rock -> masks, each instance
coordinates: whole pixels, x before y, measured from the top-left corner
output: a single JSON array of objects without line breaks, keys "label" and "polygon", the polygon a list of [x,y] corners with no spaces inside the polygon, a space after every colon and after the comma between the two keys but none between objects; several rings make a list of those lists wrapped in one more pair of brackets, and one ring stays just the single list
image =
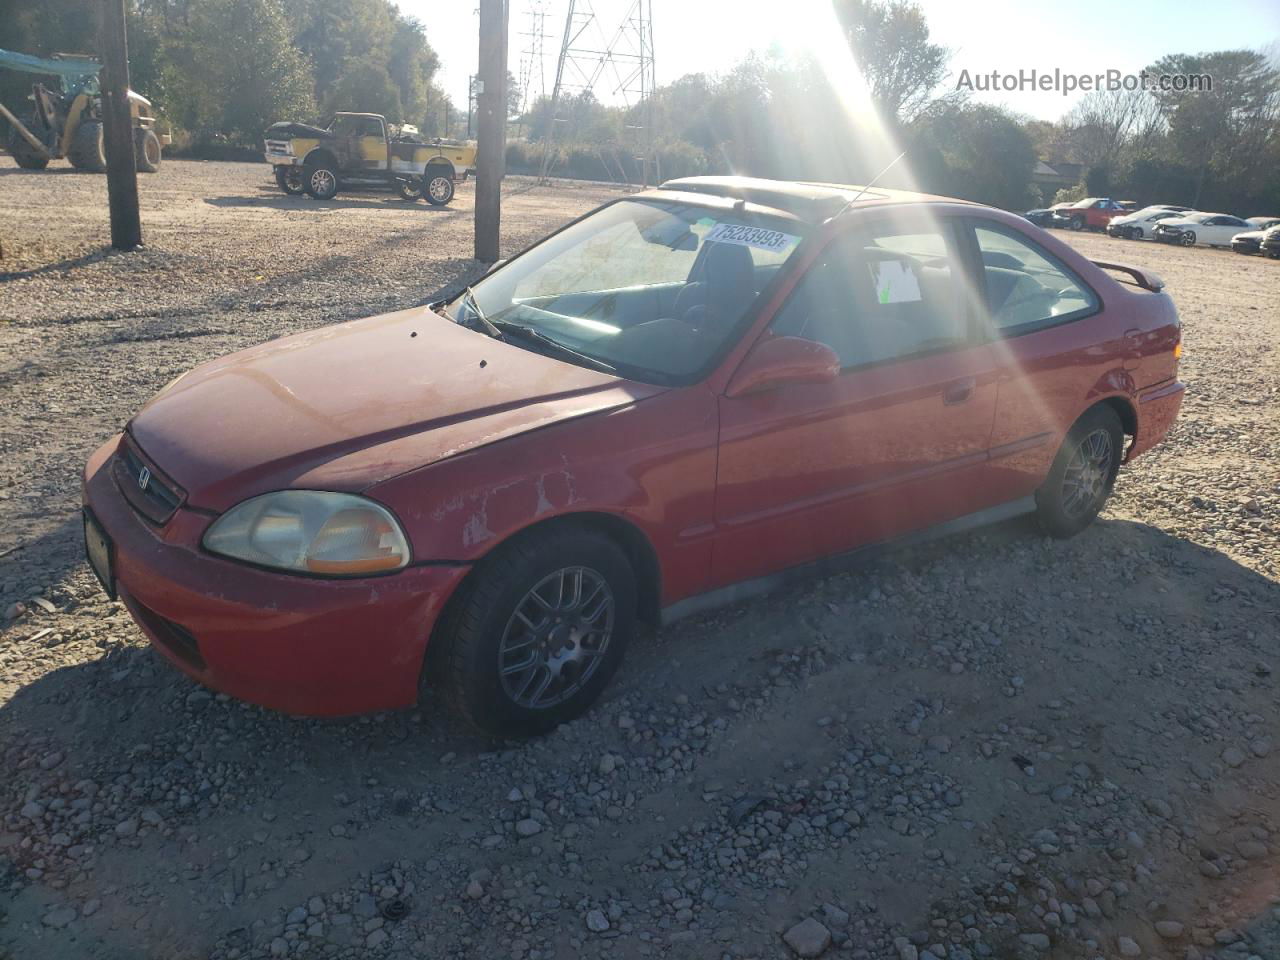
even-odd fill
[{"label": "rock", "polygon": [[797,956],[806,958],[819,957],[831,943],[831,934],[827,927],[812,917],[803,920],[786,931],[783,935],[783,940]]},{"label": "rock", "polygon": [[288,942],[283,937],[276,937],[271,942],[269,948],[270,955],[273,957],[282,957],[287,956],[289,948]]},{"label": "rock", "polygon": [[44,813],[44,807],[40,804],[34,801],[30,801],[21,808],[20,815],[24,818],[31,820],[38,820]]},{"label": "rock", "polygon": [[595,909],[588,912],[585,917],[585,922],[588,929],[598,933],[606,931],[610,929],[610,923],[608,919],[601,910]]},{"label": "rock", "polygon": [[65,927],[77,918],[78,912],[75,907],[65,905],[54,908],[45,914],[42,919],[43,924],[55,929],[60,929]]},{"label": "rock", "polygon": [[1154,923],[1154,928],[1159,936],[1165,939],[1176,939],[1182,936],[1184,929],[1183,924],[1179,922],[1170,920],[1161,920]]},{"label": "rock", "polygon": [[842,929],[848,925],[850,917],[848,912],[833,904],[827,904],[822,905],[822,911],[824,918],[828,924],[838,929]]},{"label": "rock", "polygon": [[1172,817],[1172,809],[1166,801],[1158,798],[1148,798],[1145,802],[1146,809],[1151,813],[1156,816],[1166,819]]},{"label": "rock", "polygon": [[1241,841],[1236,844],[1236,848],[1241,857],[1247,860],[1257,860],[1264,859],[1268,854],[1268,847],[1260,841],[1247,839]]},{"label": "rock", "polygon": [[1253,740],[1250,744],[1250,750],[1256,757],[1263,758],[1269,755],[1271,749],[1271,745],[1270,741],[1264,738],[1260,738]]},{"label": "rock", "polygon": [[101,900],[94,898],[85,902],[82,908],[82,916],[89,917],[96,913],[101,908]]},{"label": "rock", "polygon": [[1142,953],[1142,949],[1132,938],[1125,936],[1120,936],[1117,940],[1117,946],[1122,956],[1127,957],[1139,957]]},{"label": "rock", "polygon": [[388,940],[389,936],[385,930],[378,928],[369,933],[365,940],[365,946],[369,949],[374,949],[380,946]]},{"label": "rock", "polygon": [[1244,753],[1239,749],[1235,747],[1228,747],[1221,753],[1221,758],[1229,767],[1236,768],[1242,765],[1246,759]]},{"label": "rock", "polygon": [[307,906],[308,913],[314,917],[318,917],[324,914],[325,908],[325,902],[320,896],[314,896],[309,899]]},{"label": "rock", "polygon": [[1038,951],[1045,951],[1049,950],[1051,943],[1050,939],[1047,934],[1033,932],[1020,934],[1019,939],[1021,942]]},{"label": "rock", "polygon": [[598,770],[601,775],[607,775],[612,773],[616,767],[617,761],[615,757],[611,754],[604,754],[601,758],[598,765]]},{"label": "rock", "polygon": [[515,826],[516,831],[519,836],[527,838],[539,834],[543,828],[540,822],[531,818],[518,821]]},{"label": "rock", "polygon": [[480,900],[484,895],[484,888],[482,884],[475,880],[471,880],[466,887],[465,893],[468,898],[474,900]]},{"label": "rock", "polygon": [[115,831],[116,835],[120,837],[131,837],[136,835],[139,825],[137,819],[128,819],[116,824]]},{"label": "rock", "polygon": [[300,906],[290,911],[286,918],[286,923],[291,925],[302,924],[307,920],[308,914],[307,908]]}]

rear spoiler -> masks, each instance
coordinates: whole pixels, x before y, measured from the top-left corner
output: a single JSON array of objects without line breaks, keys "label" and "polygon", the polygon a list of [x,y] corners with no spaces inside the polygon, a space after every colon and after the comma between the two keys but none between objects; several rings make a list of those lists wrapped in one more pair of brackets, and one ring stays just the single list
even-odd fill
[{"label": "rear spoiler", "polygon": [[1152,292],[1160,292],[1165,286],[1164,280],[1154,273],[1131,265],[1105,261],[1093,260],[1093,264],[1101,269],[1116,271],[1126,274],[1139,286]]}]

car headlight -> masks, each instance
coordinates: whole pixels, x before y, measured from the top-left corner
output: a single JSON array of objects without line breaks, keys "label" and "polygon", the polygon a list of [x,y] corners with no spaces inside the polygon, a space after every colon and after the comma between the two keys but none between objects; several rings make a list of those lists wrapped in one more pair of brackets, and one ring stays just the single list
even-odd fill
[{"label": "car headlight", "polygon": [[326,576],[354,576],[394,571],[408,564],[411,552],[399,523],[387,509],[366,498],[350,494],[300,490],[289,490],[260,495],[237,505],[213,523],[204,535],[203,546],[210,551],[237,560],[293,572]]}]

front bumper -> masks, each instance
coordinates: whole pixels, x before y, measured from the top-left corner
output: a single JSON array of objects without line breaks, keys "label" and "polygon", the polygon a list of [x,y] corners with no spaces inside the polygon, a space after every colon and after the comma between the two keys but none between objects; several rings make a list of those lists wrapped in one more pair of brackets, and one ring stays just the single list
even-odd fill
[{"label": "front bumper", "polygon": [[1156,230],[1153,234],[1153,239],[1160,242],[1171,243],[1180,243],[1183,235],[1181,231],[1175,233],[1167,231]]},{"label": "front bumper", "polygon": [[1259,241],[1251,241],[1233,240],[1231,245],[1233,250],[1238,253],[1253,254],[1258,253],[1261,249],[1261,245]]},{"label": "front bumper", "polygon": [[156,526],[141,517],[120,493],[109,466],[119,441],[117,436],[95,452],[85,468],[82,499],[112,541],[114,572],[120,597],[157,650],[182,672],[210,688],[253,703],[292,714],[336,716],[407,707],[415,703],[426,644],[442,607],[469,569],[461,566],[417,566],[387,576],[345,580],[308,578],[257,569],[209,554],[199,544],[214,516],[182,506],[165,525]]}]

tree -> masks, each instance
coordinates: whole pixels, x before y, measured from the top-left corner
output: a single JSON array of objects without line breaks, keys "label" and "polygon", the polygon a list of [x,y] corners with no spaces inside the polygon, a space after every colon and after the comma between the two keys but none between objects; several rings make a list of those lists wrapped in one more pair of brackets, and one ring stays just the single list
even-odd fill
[{"label": "tree", "polygon": [[945,48],[931,42],[927,22],[921,10],[907,0],[834,0],[836,15],[844,30],[858,68],[862,72],[876,106],[885,122],[907,124],[919,117],[934,99],[935,92],[945,77],[949,55]]},{"label": "tree", "polygon": [[326,100],[326,112],[347,111],[381,113],[392,123],[402,123],[404,119],[404,110],[401,98],[401,91],[388,72],[380,63],[368,57],[352,58],[344,64],[342,72]]},{"label": "tree", "polygon": [[1037,158],[1032,140],[1018,117],[998,107],[966,104],[954,106],[931,117],[915,130],[909,154],[932,157],[932,163],[916,165],[923,189],[1010,209],[1024,209],[1031,199],[1030,178]]}]

